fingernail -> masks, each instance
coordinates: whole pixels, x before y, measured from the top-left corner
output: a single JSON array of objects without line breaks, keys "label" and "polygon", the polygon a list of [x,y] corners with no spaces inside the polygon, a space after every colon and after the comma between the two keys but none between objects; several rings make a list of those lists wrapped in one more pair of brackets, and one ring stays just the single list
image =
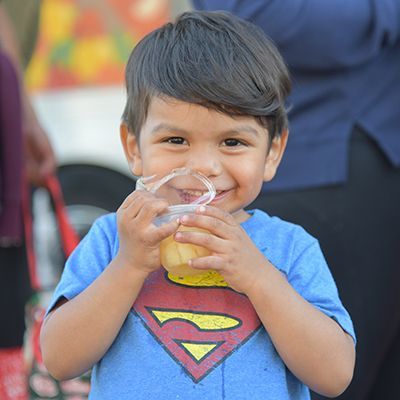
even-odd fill
[{"label": "fingernail", "polygon": [[188,215],[184,215],[181,217],[181,221],[183,222],[187,222],[189,220],[189,216]]},{"label": "fingernail", "polygon": [[206,211],[206,207],[204,206],[200,206],[199,208],[199,212],[202,213],[204,213]]}]

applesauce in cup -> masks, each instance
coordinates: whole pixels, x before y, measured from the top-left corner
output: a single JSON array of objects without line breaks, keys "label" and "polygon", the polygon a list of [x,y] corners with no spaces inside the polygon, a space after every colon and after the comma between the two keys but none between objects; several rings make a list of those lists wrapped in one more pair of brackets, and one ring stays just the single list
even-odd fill
[{"label": "applesauce in cup", "polygon": [[[173,235],[171,235],[162,241],[160,245],[160,253],[161,263],[164,268],[173,275],[184,276],[189,276],[201,274],[205,272],[204,270],[197,270],[192,268],[187,264],[190,259],[206,256],[210,254],[209,250],[200,246],[187,243],[180,243],[175,241]],[[167,213],[155,219],[154,224],[159,225],[171,221],[185,215],[195,212],[197,205],[185,204],[181,205],[170,206]],[[189,227],[180,225],[177,231],[199,231],[206,232],[208,231],[195,227]]]},{"label": "applesauce in cup", "polygon": [[[211,181],[200,173],[185,168],[181,168],[172,171],[169,175],[157,180],[152,177],[144,177],[139,179],[137,183],[137,189],[147,190],[163,198],[167,199],[170,204],[166,212],[160,215],[154,219],[153,223],[158,226],[167,223],[180,217],[191,213],[195,213],[196,208],[201,205],[205,205],[212,201],[216,193],[215,188]],[[209,250],[200,246],[187,243],[179,243],[174,240],[173,234],[162,241],[160,245],[160,254],[161,264],[169,273],[179,276],[190,276],[204,274],[205,270],[198,270],[191,268],[188,264],[188,260],[206,256],[210,254]],[[180,225],[178,231],[197,231],[208,232],[199,228]],[[198,189],[200,180],[202,189]]]}]

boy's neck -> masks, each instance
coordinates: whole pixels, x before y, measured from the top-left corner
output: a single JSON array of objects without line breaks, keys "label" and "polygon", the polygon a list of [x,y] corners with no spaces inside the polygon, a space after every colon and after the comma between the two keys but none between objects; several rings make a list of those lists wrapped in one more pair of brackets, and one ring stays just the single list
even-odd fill
[{"label": "boy's neck", "polygon": [[245,222],[247,220],[251,217],[251,215],[243,209],[240,209],[232,214],[236,222],[241,223]]}]

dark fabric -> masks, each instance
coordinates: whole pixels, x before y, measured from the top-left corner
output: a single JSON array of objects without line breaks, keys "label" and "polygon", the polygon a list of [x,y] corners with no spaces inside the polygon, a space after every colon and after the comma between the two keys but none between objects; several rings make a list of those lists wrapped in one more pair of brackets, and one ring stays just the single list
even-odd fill
[{"label": "dark fabric", "polygon": [[390,349],[386,358],[381,366],[378,377],[374,385],[368,400],[373,400],[392,399],[397,398],[392,396],[392,394],[400,394],[399,364],[400,366],[400,332],[399,332]]},{"label": "dark fabric", "polygon": [[[263,209],[269,213],[299,224],[320,240],[321,246],[338,286],[342,301],[352,317],[357,337],[357,359],[354,379],[349,388],[339,399],[362,400],[400,399],[400,336],[400,297],[399,293],[400,271],[400,169],[393,167],[372,140],[357,129],[352,137],[350,149],[349,180],[345,185],[335,186],[276,194],[263,194],[250,207]],[[314,399],[322,399],[316,395]]]},{"label": "dark fabric", "polygon": [[[0,197],[1,201],[0,222],[0,348],[21,346],[23,342],[25,310],[25,303],[31,292],[25,250],[23,244],[23,233],[21,200],[23,151],[22,142],[21,113],[19,91],[16,74],[8,58],[0,52],[0,186]],[[2,247],[12,245],[14,247]]]},{"label": "dark fabric", "polygon": [[17,77],[13,67],[9,60],[4,54],[0,52],[0,246],[20,243],[22,238],[22,215],[21,200],[22,178],[23,152],[21,109],[19,90]]},{"label": "dark fabric", "polygon": [[25,326],[25,304],[32,293],[30,285],[25,248],[21,245],[20,247],[0,248],[0,344],[0,348],[22,346]]},{"label": "dark fabric", "polygon": [[192,0],[197,9],[226,10],[253,22],[262,28],[277,45],[289,67],[293,80],[293,91],[288,103],[293,107],[289,113],[290,131],[288,146],[276,178],[265,186],[266,191],[313,187],[344,182],[347,178],[348,143],[354,125],[363,126],[366,131],[374,139],[393,165],[400,166],[400,115],[398,111],[400,100],[400,2],[396,0],[340,0],[332,1],[310,0],[281,0],[277,1],[255,0]]}]

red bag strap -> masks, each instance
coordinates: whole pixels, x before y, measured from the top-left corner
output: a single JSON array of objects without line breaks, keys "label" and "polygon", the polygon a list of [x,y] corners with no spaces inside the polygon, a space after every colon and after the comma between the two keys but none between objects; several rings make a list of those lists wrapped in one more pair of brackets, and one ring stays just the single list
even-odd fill
[{"label": "red bag strap", "polygon": [[47,178],[46,182],[46,186],[51,196],[54,205],[56,218],[61,238],[62,245],[65,256],[68,257],[79,243],[79,239],[78,235],[72,226],[68,218],[61,188],[59,181],[56,176],[52,175]]},{"label": "red bag strap", "polygon": [[[60,184],[58,178],[54,175],[50,175],[46,180],[45,184],[53,203],[57,225],[59,230],[61,242],[64,254],[67,258],[70,255],[79,242],[79,237],[72,226],[68,218]],[[23,199],[22,203],[24,220],[25,239],[29,272],[32,287],[36,290],[41,290],[41,285],[38,277],[37,270],[36,259],[34,249],[32,216],[31,209],[31,203],[29,187],[27,184],[23,184]]]},{"label": "red bag strap", "polygon": [[24,181],[22,184],[22,201],[23,221],[25,238],[25,242],[27,261],[29,274],[31,285],[34,290],[40,290],[41,287],[37,272],[36,261],[34,249],[33,232],[33,228],[31,208],[31,202],[30,189],[28,184]]}]

